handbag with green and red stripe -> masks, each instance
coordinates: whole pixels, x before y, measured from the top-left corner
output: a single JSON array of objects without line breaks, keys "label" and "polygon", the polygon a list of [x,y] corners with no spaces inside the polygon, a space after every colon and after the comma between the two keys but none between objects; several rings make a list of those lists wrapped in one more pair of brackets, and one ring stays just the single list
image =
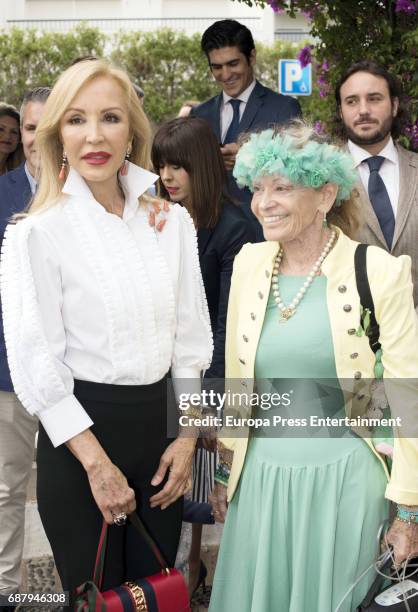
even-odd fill
[{"label": "handbag with green and red stripe", "polygon": [[107,541],[108,525],[103,521],[92,581],[87,581],[78,587],[75,608],[76,612],[190,612],[189,596],[183,576],[179,571],[173,568],[169,568],[157,546],[145,528],[137,514],[133,513],[128,518],[150,547],[161,567],[161,571],[153,575],[133,581],[128,581],[117,587],[101,592]]}]

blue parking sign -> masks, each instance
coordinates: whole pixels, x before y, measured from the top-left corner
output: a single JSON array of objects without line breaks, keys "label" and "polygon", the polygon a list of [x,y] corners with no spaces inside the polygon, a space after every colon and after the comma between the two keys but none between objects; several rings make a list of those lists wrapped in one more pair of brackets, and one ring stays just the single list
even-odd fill
[{"label": "blue parking sign", "polygon": [[279,62],[279,67],[278,71],[279,75],[279,93],[296,96],[311,95],[312,91],[312,85],[311,64],[309,64],[303,69],[298,59],[281,59]]}]

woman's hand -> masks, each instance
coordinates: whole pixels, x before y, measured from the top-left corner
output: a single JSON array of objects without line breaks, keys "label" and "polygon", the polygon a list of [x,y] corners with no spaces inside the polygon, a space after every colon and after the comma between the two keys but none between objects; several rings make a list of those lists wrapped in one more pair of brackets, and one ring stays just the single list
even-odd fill
[{"label": "woman's hand", "polygon": [[387,542],[392,545],[396,565],[400,565],[405,560],[409,557],[418,556],[418,523],[409,523],[395,519],[391,526],[387,535]]},{"label": "woman's hand", "polygon": [[168,479],[162,490],[150,498],[150,503],[152,508],[159,506],[163,510],[178,499],[181,496],[191,490],[192,484],[192,463],[196,442],[196,437],[178,437],[175,441],[170,444],[162,455],[158,469],[150,483],[154,486],[158,486],[164,479],[168,469],[169,473]]},{"label": "woman's hand", "polygon": [[130,514],[136,507],[135,495],[133,489],[129,487],[127,480],[117,466],[113,464],[93,433],[88,429],[67,441],[66,445],[73,454],[81,463],[86,471],[93,496],[108,525],[114,523],[113,516],[122,513]]},{"label": "woman's hand", "polygon": [[127,480],[117,466],[108,459],[102,464],[97,465],[87,471],[88,478],[93,496],[104,518],[109,525],[114,523],[114,515],[121,513],[131,514],[136,508],[136,504],[135,495],[133,489],[129,487]]},{"label": "woman's hand", "polygon": [[165,201],[161,201],[153,200],[152,205],[152,209],[149,213],[148,218],[149,224],[151,227],[155,227],[157,231],[162,232],[167,221],[166,215],[162,216],[161,213],[168,213],[170,210],[169,202]]},{"label": "woman's hand", "polygon": [[225,520],[228,505],[227,500],[227,487],[216,481],[213,490],[209,498],[209,503],[212,504],[214,517],[217,522],[223,523]]},{"label": "woman's hand", "polygon": [[234,167],[237,153],[239,148],[237,143],[230,143],[225,145],[221,146],[220,151],[223,157],[224,164],[227,171],[232,171]]}]

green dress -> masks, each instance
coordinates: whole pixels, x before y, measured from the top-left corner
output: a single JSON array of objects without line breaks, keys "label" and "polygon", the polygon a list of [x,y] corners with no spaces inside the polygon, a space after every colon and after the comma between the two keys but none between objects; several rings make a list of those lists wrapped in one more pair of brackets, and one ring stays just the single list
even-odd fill
[{"label": "green dress", "polygon": [[[388,516],[388,502],[384,498],[386,479],[382,466],[363,440],[348,431],[340,437],[298,437],[283,428],[273,436],[252,435],[239,485],[229,507],[222,537],[211,598],[210,612],[333,612],[348,589],[377,556],[378,550],[376,538],[379,526]],[[293,317],[283,324],[278,323],[278,311],[271,294],[257,351],[255,373],[257,384],[266,385],[265,378],[286,379],[337,379],[326,297],[326,276],[316,277]],[[364,597],[374,578],[374,571],[370,570],[341,607],[340,612],[354,611]],[[279,282],[282,299],[286,305],[290,302],[304,281],[304,277],[282,276]],[[322,401],[311,398],[303,409],[319,413],[324,410]],[[338,403],[342,396],[337,384],[335,393],[325,394]]]}]

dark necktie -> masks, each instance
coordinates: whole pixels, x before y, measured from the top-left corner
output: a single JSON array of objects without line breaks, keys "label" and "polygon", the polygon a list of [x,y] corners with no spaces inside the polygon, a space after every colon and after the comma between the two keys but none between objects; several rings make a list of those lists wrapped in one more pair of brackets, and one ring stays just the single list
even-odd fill
[{"label": "dark necktie", "polygon": [[240,107],[241,99],[230,99],[228,103],[232,104],[233,110],[233,117],[231,122],[228,128],[223,144],[226,144],[236,142],[238,137],[238,133],[240,118]]},{"label": "dark necktie", "polygon": [[384,162],[385,158],[381,156],[373,156],[365,160],[369,167],[370,173],[368,184],[368,190],[369,198],[379,222],[383,234],[389,249],[391,249],[394,233],[395,219],[392,206],[390,200],[387,190],[382,178],[379,173],[380,168]]}]

